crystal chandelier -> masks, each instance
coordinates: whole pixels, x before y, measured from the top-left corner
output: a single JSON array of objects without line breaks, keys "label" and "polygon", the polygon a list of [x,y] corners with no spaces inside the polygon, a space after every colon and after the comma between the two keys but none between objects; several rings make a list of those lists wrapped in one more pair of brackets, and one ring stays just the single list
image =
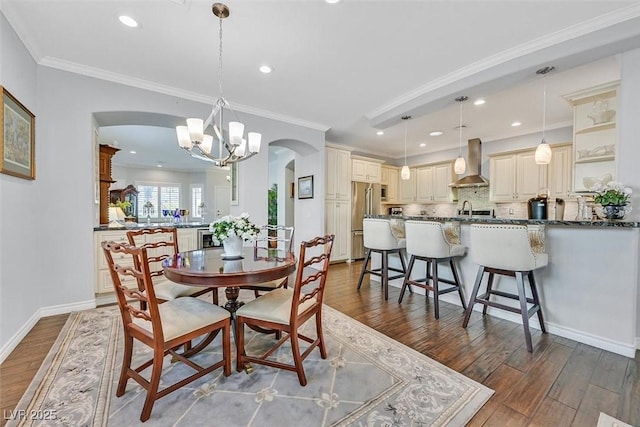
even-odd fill
[{"label": "crystal chandelier", "polygon": [[[224,135],[223,124],[223,114],[225,108],[231,111],[237,120],[237,116],[223,96],[222,73],[222,20],[229,16],[229,8],[221,3],[214,3],[212,7],[213,14],[219,18],[219,97],[214,103],[211,113],[207,119],[189,118],[186,126],[177,126],[176,130],[179,146],[188,152],[193,157],[212,162],[221,167],[248,159],[260,151],[261,133],[249,132],[246,140],[244,136],[244,124],[237,121],[232,121],[228,123],[227,139]],[[214,137],[203,132],[211,125],[217,139],[218,151],[213,149]]]}]

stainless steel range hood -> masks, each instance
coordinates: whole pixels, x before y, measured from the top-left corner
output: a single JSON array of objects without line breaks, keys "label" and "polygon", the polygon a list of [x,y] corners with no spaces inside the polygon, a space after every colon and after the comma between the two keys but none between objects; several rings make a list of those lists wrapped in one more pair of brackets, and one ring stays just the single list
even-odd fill
[{"label": "stainless steel range hood", "polygon": [[481,175],[481,164],[482,160],[481,141],[479,138],[476,138],[468,140],[468,147],[467,168],[468,175],[449,185],[454,188],[475,187],[484,187],[489,185],[489,181]]}]

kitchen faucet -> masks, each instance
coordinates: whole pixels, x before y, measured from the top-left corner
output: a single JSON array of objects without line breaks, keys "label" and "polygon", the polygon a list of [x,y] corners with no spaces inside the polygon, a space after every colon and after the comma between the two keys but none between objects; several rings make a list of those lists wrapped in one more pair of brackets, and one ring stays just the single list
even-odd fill
[{"label": "kitchen faucet", "polygon": [[467,200],[464,200],[461,207],[461,214],[463,214],[465,209],[465,205],[468,204],[468,216],[471,217],[472,215],[472,206],[471,201]]}]

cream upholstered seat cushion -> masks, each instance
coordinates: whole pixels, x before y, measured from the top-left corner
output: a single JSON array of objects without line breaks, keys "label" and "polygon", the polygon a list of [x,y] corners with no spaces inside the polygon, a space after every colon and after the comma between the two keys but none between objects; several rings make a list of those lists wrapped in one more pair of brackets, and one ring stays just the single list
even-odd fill
[{"label": "cream upholstered seat cushion", "polygon": [[466,253],[466,247],[463,245],[451,243],[447,240],[445,230],[441,222],[433,221],[425,221],[409,220],[405,222],[405,226],[407,237],[407,252],[412,255],[435,259],[462,256]]},{"label": "cream upholstered seat cushion", "polygon": [[531,271],[546,266],[548,262],[548,255],[534,250],[527,227],[522,225],[504,225],[472,224],[470,228],[471,248],[471,256],[475,263],[483,266],[512,271]]},{"label": "cream upholstered seat cushion", "polygon": [[406,247],[406,238],[397,238],[392,231],[391,223],[389,219],[368,218],[363,219],[363,235],[364,245],[366,248],[380,250],[388,250],[401,249]]},{"label": "cream upholstered seat cushion", "polygon": [[[194,298],[178,298],[158,305],[165,342],[203,327],[230,317],[230,313],[226,310],[210,303]],[[137,325],[153,334],[151,322],[138,318],[133,317],[133,322]]]},{"label": "cream upholstered seat cushion", "polygon": [[[289,324],[292,304],[292,300],[294,291],[291,289],[278,288],[247,303],[237,310],[236,315],[261,320],[283,324]],[[301,313],[314,304],[316,300],[312,298],[299,305],[298,312]]]},{"label": "cream upholstered seat cushion", "polygon": [[190,296],[206,289],[203,287],[191,286],[175,283],[163,277],[154,281],[154,290],[157,298],[163,300],[169,301],[177,298]]},{"label": "cream upholstered seat cushion", "polygon": [[252,287],[254,287],[252,286],[268,289],[276,289],[283,285],[283,281],[284,282],[286,278],[279,278],[281,279],[277,279],[266,282],[261,282],[256,284],[248,285]]}]

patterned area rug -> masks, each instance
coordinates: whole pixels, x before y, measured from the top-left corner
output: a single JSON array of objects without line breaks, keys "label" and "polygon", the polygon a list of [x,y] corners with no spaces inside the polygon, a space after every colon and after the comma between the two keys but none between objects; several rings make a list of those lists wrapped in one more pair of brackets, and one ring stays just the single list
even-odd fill
[{"label": "patterned area rug", "polygon": [[[234,372],[226,378],[218,370],[158,400],[145,426],[347,426],[463,426],[491,396],[491,390],[325,305],[323,320],[329,358],[322,360],[317,348],[304,363],[309,385],[300,387],[295,373],[257,365],[251,374]],[[115,395],[121,360],[122,335],[119,311],[114,307],[72,313],[47,358],[14,412],[14,418],[7,425],[129,426],[138,424],[145,394],[138,384],[130,379],[125,395],[117,399]],[[161,387],[194,371],[180,363],[172,363],[166,358]],[[247,345],[251,352],[273,340],[273,336],[247,332]],[[219,357],[221,344],[219,336],[210,346],[194,358],[206,365],[208,358]],[[150,356],[146,346],[135,347],[135,359],[144,360]],[[291,360],[289,348],[284,346],[276,357]],[[310,320],[306,329],[315,327]]]}]

